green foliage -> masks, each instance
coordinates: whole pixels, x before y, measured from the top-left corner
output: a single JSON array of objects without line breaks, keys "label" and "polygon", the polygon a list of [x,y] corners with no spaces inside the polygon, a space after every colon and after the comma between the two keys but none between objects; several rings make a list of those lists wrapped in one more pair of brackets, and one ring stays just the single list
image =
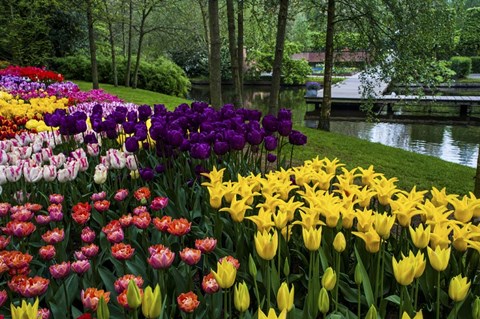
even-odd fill
[{"label": "green foliage", "polygon": [[460,37],[458,45],[457,50],[460,54],[469,55],[478,55],[480,52],[480,7],[474,7],[467,10],[464,18],[464,22],[463,27],[460,33]]},{"label": "green foliage", "polygon": [[472,62],[471,58],[467,57],[460,56],[456,57],[452,57],[451,60],[451,69],[456,72],[456,77],[459,78],[464,78],[468,76],[471,72],[472,66]]},{"label": "green foliage", "polygon": [[[306,60],[294,60],[290,57],[295,53],[299,53],[301,45],[297,43],[286,41],[285,44],[282,66],[282,82],[285,84],[303,84],[307,75],[311,73],[311,68]],[[249,58],[252,62],[253,66],[247,72],[247,76],[255,79],[259,79],[262,72],[271,72],[274,58],[274,53],[273,44],[264,46],[262,49],[249,53]]]},{"label": "green foliage", "polygon": [[480,73],[480,56],[472,56],[471,59],[472,65],[471,72],[474,73]]},{"label": "green foliage", "polygon": [[[190,82],[181,68],[169,59],[161,57],[152,62],[141,62],[139,70],[138,83],[138,88],[142,88],[153,91],[176,96],[185,96],[190,88]],[[58,70],[61,73],[68,79],[75,79],[91,81],[90,60],[86,55],[77,55],[54,59],[52,63],[52,69]],[[113,84],[113,73],[111,67],[111,62],[107,57],[98,56],[98,64],[99,82]],[[124,79],[126,70],[126,61],[122,59],[118,59],[118,78],[120,82]]]}]

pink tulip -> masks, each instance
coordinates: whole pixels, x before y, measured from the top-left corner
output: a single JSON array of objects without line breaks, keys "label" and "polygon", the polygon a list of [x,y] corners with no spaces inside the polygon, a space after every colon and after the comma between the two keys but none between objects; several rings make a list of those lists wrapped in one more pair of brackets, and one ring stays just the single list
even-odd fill
[{"label": "pink tulip", "polygon": [[80,275],[86,272],[90,269],[91,266],[89,260],[78,260],[71,263],[71,270]]},{"label": "pink tulip", "polygon": [[68,262],[63,262],[59,264],[55,264],[50,266],[49,269],[51,276],[56,279],[61,279],[66,277],[70,273],[71,267],[71,266],[70,262],[66,261]]}]

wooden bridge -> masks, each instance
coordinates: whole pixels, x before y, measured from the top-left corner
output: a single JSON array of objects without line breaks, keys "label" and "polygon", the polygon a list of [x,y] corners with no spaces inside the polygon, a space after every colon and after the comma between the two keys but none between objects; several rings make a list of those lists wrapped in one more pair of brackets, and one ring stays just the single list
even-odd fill
[{"label": "wooden bridge", "polygon": [[[367,79],[368,82],[375,83],[372,88],[370,101],[377,105],[387,105],[387,114],[393,114],[392,105],[399,103],[407,103],[411,104],[416,103],[435,103],[455,106],[459,107],[459,113],[460,117],[465,117],[470,114],[473,106],[480,106],[480,96],[446,96],[426,95],[422,96],[410,95],[395,95],[397,94],[384,95],[389,83],[383,81],[375,81],[375,79]],[[359,105],[367,101],[363,96],[361,90],[363,84],[361,80],[362,74],[358,73],[337,84],[332,86],[332,105],[344,104]],[[315,96],[305,96],[306,104],[315,104],[315,110],[320,110],[323,99],[323,90],[319,90]]]}]

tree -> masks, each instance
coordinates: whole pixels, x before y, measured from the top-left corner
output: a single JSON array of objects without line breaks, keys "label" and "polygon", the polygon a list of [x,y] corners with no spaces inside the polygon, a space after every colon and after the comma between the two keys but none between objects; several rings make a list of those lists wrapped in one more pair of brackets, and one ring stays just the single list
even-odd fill
[{"label": "tree", "polygon": [[288,13],[289,0],[280,0],[280,5],[278,13],[277,29],[276,40],[275,55],[273,64],[273,68],[271,90],[269,103],[270,113],[271,113],[278,109],[279,98],[281,79],[281,75],[283,55],[286,33],[286,28]]},{"label": "tree", "polygon": [[105,18],[107,23],[109,35],[109,40],[111,55],[112,68],[114,85],[116,88],[118,85],[118,76],[116,59],[115,44],[114,36],[113,25],[115,14],[114,12],[111,12],[111,8],[115,8],[114,1],[108,0],[102,0],[104,13]]},{"label": "tree", "polygon": [[321,110],[321,114],[319,122],[319,128],[326,131],[330,131],[330,122],[331,102],[332,94],[331,96],[332,82],[333,69],[334,55],[334,42],[335,10],[335,0],[328,0],[327,13],[327,26],[325,59],[324,76],[324,82],[323,97]]},{"label": "tree", "polygon": [[92,81],[93,89],[98,89],[99,87],[98,71],[96,55],[96,48],[94,28],[94,22],[92,10],[92,0],[86,0],[86,9],[88,28],[89,49],[90,53],[91,67]]},{"label": "tree", "polygon": [[221,79],[221,43],[219,21],[219,15],[218,0],[209,0],[208,2],[210,39],[209,69],[210,77],[210,97],[212,106],[216,107],[220,107],[222,104]]},{"label": "tree", "polygon": [[241,88],[240,72],[239,67],[240,65],[238,59],[238,50],[240,49],[237,45],[235,30],[235,12],[233,0],[226,0],[227,8],[228,30],[229,53],[230,57],[234,95],[233,97],[235,106],[242,107],[243,103],[242,101]]},{"label": "tree", "polygon": [[128,24],[128,28],[127,49],[127,62],[125,76],[125,86],[130,88],[131,70],[132,47],[133,37],[133,0],[128,0],[129,15]]},{"label": "tree", "polygon": [[[438,57],[447,56],[454,46],[447,43],[453,43],[453,32],[454,18],[449,0],[426,0],[421,2],[404,0],[365,0],[345,1],[335,0],[341,7],[335,20],[328,20],[327,25],[327,30],[332,23],[336,27],[338,23],[351,25],[360,35],[365,40],[366,46],[370,54],[371,64],[367,67],[366,74],[373,75],[364,77],[366,79],[371,78],[375,81],[380,79],[397,83],[412,83],[430,86],[436,86],[438,79],[434,65],[438,64]],[[322,111],[322,122],[318,128],[329,129],[329,116],[328,107]],[[374,82],[369,84],[367,80],[363,84],[363,94],[366,99],[371,96]],[[324,92],[329,90],[331,84],[325,83]],[[327,52],[334,45],[330,42],[326,47]],[[431,22],[436,20],[436,28],[431,28]]]}]

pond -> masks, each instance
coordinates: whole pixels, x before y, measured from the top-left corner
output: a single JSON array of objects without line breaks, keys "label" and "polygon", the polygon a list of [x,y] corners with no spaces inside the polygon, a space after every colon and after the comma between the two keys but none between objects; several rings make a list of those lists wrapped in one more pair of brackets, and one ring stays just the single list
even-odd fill
[{"label": "pond", "polygon": [[[480,127],[470,126],[444,125],[440,124],[432,125],[416,123],[412,124],[390,123],[370,123],[359,121],[331,121],[331,131],[338,133],[356,137],[374,142],[440,158],[444,160],[476,168],[480,138]],[[292,109],[293,118],[296,125],[316,127],[317,121],[304,121],[305,112],[313,110],[313,105],[307,105],[304,100],[305,89],[296,87],[282,88],[280,95],[280,107]],[[243,96],[245,107],[258,109],[264,113],[268,112],[269,86],[245,86]],[[194,85],[190,93],[190,99],[208,101],[209,97],[209,86]],[[232,101],[233,90],[231,86],[223,86],[223,102]]]}]

